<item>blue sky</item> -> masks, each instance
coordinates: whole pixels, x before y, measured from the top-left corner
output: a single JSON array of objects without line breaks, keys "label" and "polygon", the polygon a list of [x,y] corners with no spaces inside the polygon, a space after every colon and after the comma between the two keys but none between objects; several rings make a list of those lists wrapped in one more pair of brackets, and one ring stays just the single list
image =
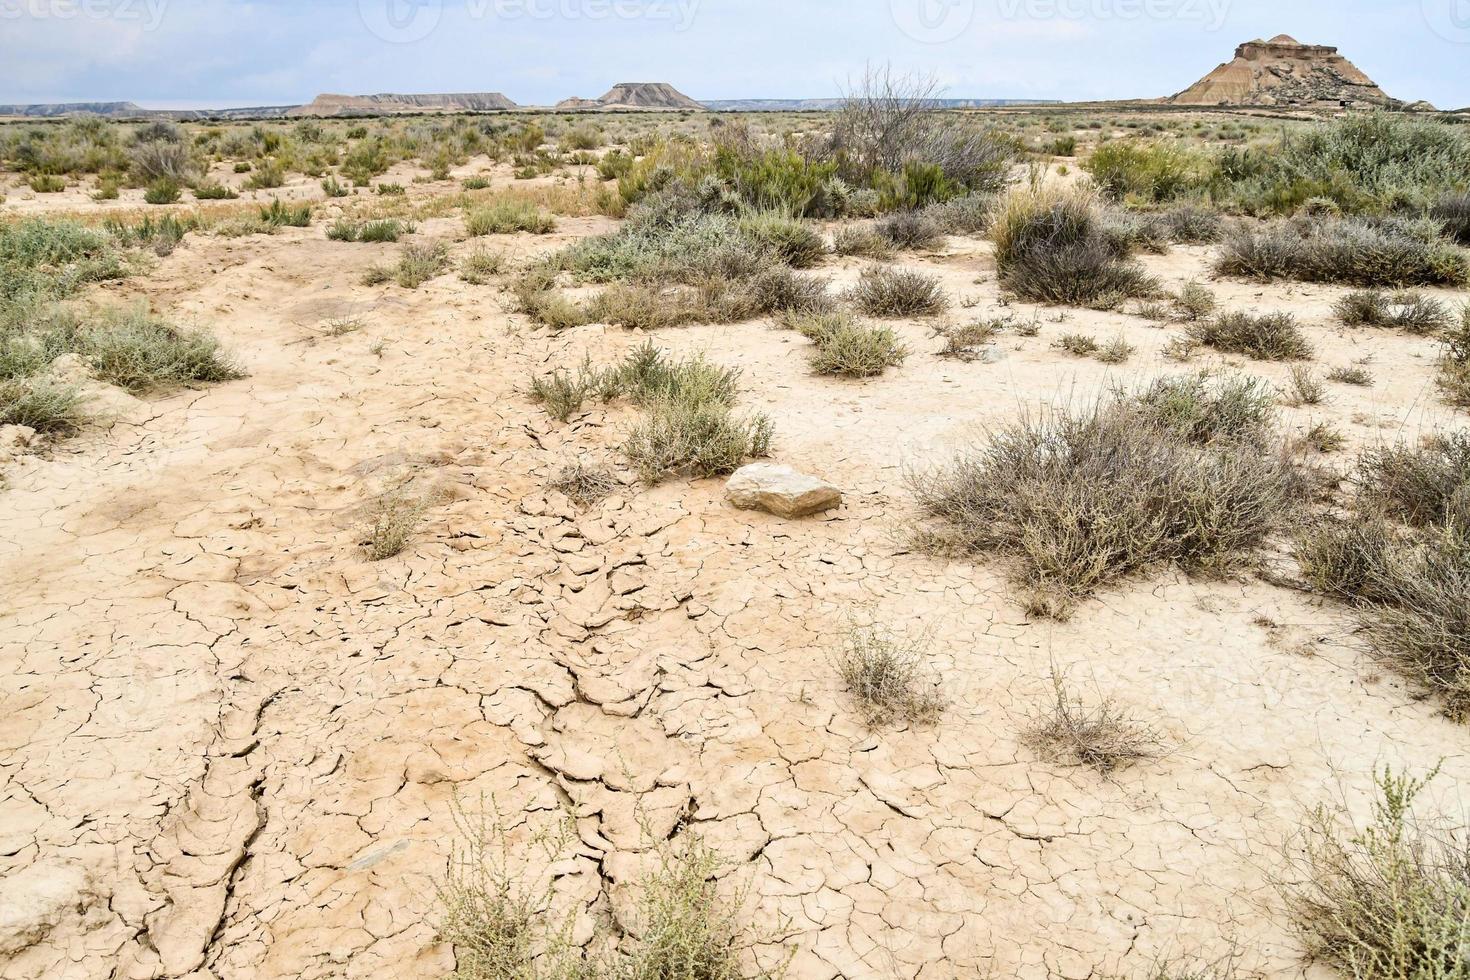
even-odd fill
[{"label": "blue sky", "polygon": [[295,104],[323,93],[501,91],[522,104],[547,104],[572,95],[597,96],[617,81],[669,81],[696,99],[831,96],[869,62],[934,75],[951,96],[1096,99],[1162,96],[1183,88],[1222,61],[1244,40],[1288,32],[1303,41],[1336,45],[1394,96],[1454,108],[1470,105],[1470,0],[845,0],[0,0],[0,103],[130,99],[148,106]]}]

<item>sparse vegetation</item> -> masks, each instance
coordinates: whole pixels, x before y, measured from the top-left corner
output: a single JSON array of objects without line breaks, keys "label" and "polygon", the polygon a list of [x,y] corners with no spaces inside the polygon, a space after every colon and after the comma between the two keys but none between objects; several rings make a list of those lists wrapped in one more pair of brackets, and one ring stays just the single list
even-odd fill
[{"label": "sparse vegetation", "polygon": [[405,550],[422,521],[426,508],[426,502],[415,495],[404,485],[389,490],[378,497],[369,508],[367,525],[360,542],[367,560],[377,562],[396,556]]},{"label": "sparse vegetation", "polygon": [[1222,313],[1194,325],[1190,334],[1199,342],[1225,353],[1243,354],[1256,360],[1275,361],[1305,360],[1312,356],[1312,348],[1290,313],[1260,314],[1235,311]]},{"label": "sparse vegetation", "polygon": [[902,637],[881,628],[853,626],[848,630],[835,661],[837,671],[845,687],[855,700],[867,724],[875,729],[894,723],[920,724],[933,722],[943,710],[944,703],[931,672],[927,640]]},{"label": "sparse vegetation", "polygon": [[1470,848],[1462,832],[1414,819],[1413,806],[1437,771],[1422,779],[1386,768],[1375,773],[1377,794],[1367,826],[1356,826],[1345,811],[1322,807],[1310,814],[1301,837],[1300,851],[1288,855],[1294,881],[1281,886],[1294,922],[1312,957],[1360,980],[1463,980],[1470,975]]},{"label": "sparse vegetation", "polygon": [[923,508],[940,526],[929,532],[929,545],[963,553],[994,552],[1011,559],[1032,611],[1065,618],[1076,603],[1102,585],[1166,561],[1197,572],[1219,569],[1243,558],[1280,525],[1299,500],[1300,484],[1294,468],[1261,430],[1249,429],[1233,417],[1250,395],[1224,396],[1202,383],[1190,389],[1155,388],[1140,398],[1113,396],[1080,411],[1059,409],[1040,419],[1027,419],[993,433],[988,444],[963,450],[949,465],[912,477],[913,486]]},{"label": "sparse vegetation", "polygon": [[1025,741],[1046,760],[1087,767],[1106,775],[1157,754],[1159,750],[1159,739],[1152,729],[1133,719],[1110,698],[1104,698],[1092,707],[1069,691],[1064,673],[1054,667],[1052,673],[1053,700],[1047,711],[1033,720],[1025,733]]},{"label": "sparse vegetation", "polygon": [[1380,219],[1303,217],[1258,227],[1240,225],[1226,235],[1214,268],[1218,274],[1266,280],[1285,279],[1366,286],[1461,285],[1470,280],[1470,261],[1460,249],[1440,238],[1433,226],[1391,218]]},{"label": "sparse vegetation", "polygon": [[1351,326],[1371,326],[1401,328],[1412,334],[1428,334],[1449,326],[1452,321],[1450,309],[1443,302],[1416,292],[1403,292],[1387,294],[1377,290],[1358,290],[1345,295],[1334,305],[1334,311],[1343,322]]},{"label": "sparse vegetation", "polygon": [[867,378],[881,375],[887,368],[902,364],[909,352],[896,333],[887,326],[860,323],[849,317],[810,318],[799,329],[812,343],[807,360],[815,373],[853,378]]},{"label": "sparse vegetation", "polygon": [[990,229],[1002,284],[1024,300],[1112,309],[1128,297],[1149,296],[1158,293],[1158,283],[1127,259],[1127,247],[1106,229],[1097,200],[1090,192],[1075,186],[1064,188],[1048,185],[1037,189],[1014,189],[1002,202]]},{"label": "sparse vegetation", "polygon": [[864,270],[858,282],[849,293],[849,298],[860,311],[869,316],[888,318],[929,316],[944,312],[948,307],[948,301],[937,279],[915,270],[897,269],[884,266],[871,266]]}]

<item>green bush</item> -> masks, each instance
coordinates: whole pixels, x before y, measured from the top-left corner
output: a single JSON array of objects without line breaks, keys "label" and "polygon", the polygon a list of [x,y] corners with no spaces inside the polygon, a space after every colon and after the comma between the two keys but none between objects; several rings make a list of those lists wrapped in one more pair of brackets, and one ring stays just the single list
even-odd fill
[{"label": "green bush", "polygon": [[290,207],[278,199],[273,199],[269,205],[259,207],[259,216],[262,223],[272,228],[285,227],[307,227],[311,224],[312,208],[310,202]]},{"label": "green bush", "polygon": [[848,317],[808,317],[797,328],[812,343],[807,360],[814,373],[825,375],[837,375],[852,378],[867,378],[881,375],[887,368],[901,365],[909,352],[894,331],[888,326],[861,324]]},{"label": "green bush", "polygon": [[1175,141],[1146,141],[1127,139],[1101,143],[1083,164],[1103,193],[1115,200],[1131,199],[1151,203],[1167,202],[1195,191],[1203,185],[1207,171],[1206,163],[1199,155]]},{"label": "green bush", "polygon": [[182,190],[178,183],[168,178],[159,178],[148,185],[144,195],[145,202],[151,205],[165,205],[177,203],[180,199]]},{"label": "green bush", "polygon": [[465,218],[466,231],[472,238],[493,234],[509,234],[522,231],[537,234],[547,234],[555,229],[555,218],[543,212],[532,202],[514,199],[507,199],[482,207],[475,207],[467,211]]},{"label": "green bush", "polygon": [[1243,354],[1257,360],[1280,361],[1311,359],[1312,349],[1291,313],[1257,314],[1236,311],[1222,313],[1194,325],[1190,332],[1197,341],[1225,353]]}]

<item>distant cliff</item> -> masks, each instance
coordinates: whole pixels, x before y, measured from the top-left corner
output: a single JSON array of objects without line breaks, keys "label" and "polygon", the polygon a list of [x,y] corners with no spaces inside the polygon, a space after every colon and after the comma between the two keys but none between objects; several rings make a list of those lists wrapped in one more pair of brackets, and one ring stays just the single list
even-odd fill
[{"label": "distant cliff", "polygon": [[1232,61],[1221,65],[1193,85],[1166,101],[1174,104],[1206,106],[1290,106],[1321,107],[1365,105],[1396,106],[1403,104],[1385,94],[1376,83],[1332,46],[1304,44],[1283,33],[1266,42],[1258,39],[1239,45]]},{"label": "distant cliff", "polygon": [[619,83],[598,99],[573,98],[564,100],[555,107],[560,110],[607,110],[630,109],[673,111],[704,111],[705,107],[676,89],[668,83]]},{"label": "distant cliff", "polygon": [[369,116],[402,113],[442,113],[513,110],[519,106],[501,93],[398,94],[356,95],[320,94],[311,103],[292,109],[285,114],[292,116]]}]

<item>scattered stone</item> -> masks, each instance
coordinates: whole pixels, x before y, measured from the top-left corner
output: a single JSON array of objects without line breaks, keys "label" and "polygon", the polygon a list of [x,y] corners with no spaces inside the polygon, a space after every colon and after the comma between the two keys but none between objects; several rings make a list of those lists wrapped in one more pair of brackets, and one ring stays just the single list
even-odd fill
[{"label": "scattered stone", "polygon": [[727,481],[726,498],[734,506],[741,509],[758,509],[786,518],[798,518],[838,507],[842,501],[842,491],[831,484],[782,465],[758,463],[742,467]]}]

